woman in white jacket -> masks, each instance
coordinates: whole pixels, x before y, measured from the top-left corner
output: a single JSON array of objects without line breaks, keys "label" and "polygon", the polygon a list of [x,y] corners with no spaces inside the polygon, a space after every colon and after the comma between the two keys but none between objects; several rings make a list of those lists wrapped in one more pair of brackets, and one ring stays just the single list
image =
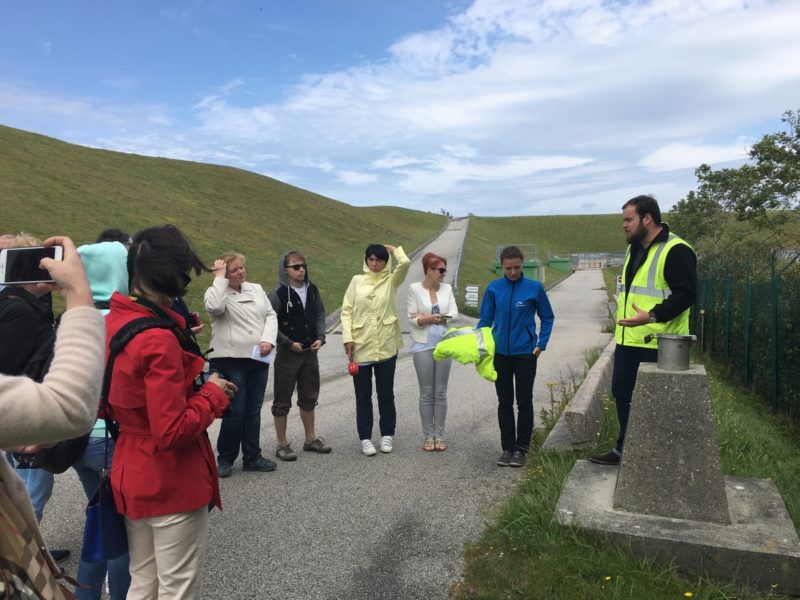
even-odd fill
[{"label": "woman in white jacket", "polygon": [[433,350],[447,330],[447,321],[458,316],[457,305],[450,285],[443,283],[447,264],[445,259],[430,252],[422,257],[424,280],[409,286],[407,305],[412,343],[413,360],[420,388],[419,407],[424,438],[423,451],[445,451],[447,446],[443,438],[447,409],[447,387],[452,359],[437,361],[433,360]]},{"label": "woman in white jacket", "polygon": [[261,285],[246,281],[245,257],[239,253],[226,252],[213,264],[214,282],[205,292],[204,303],[211,320],[211,352],[208,358],[212,368],[239,388],[232,399],[230,408],[222,420],[217,445],[219,477],[229,477],[241,446],[244,471],[272,472],[276,466],[274,462],[262,456],[260,445],[260,416],[268,378],[268,364],[260,360],[271,352],[276,342],[278,327],[276,314]]}]

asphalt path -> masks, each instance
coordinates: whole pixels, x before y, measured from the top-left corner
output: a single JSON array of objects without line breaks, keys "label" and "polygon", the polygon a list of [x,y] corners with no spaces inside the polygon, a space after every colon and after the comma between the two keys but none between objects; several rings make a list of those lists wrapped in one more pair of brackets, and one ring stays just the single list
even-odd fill
[{"label": "asphalt path", "polygon": [[[332,335],[319,358],[330,370],[323,383],[317,415],[318,431],[334,449],[328,456],[302,452],[302,429],[295,408],[289,415],[289,436],[299,456],[295,463],[281,462],[274,473],[243,473],[238,461],[232,477],[221,481],[224,510],[212,512],[202,597],[225,599],[444,599],[461,573],[463,544],[478,538],[518,480],[523,470],[495,466],[500,451],[494,386],[478,376],[473,366],[453,365],[449,387],[446,453],[423,453],[418,408],[418,387],[412,362],[406,347],[398,359],[395,386],[398,418],[394,453],[363,457],[356,432],[353,383],[347,374],[340,339]],[[539,411],[549,405],[547,382],[569,381],[572,372],[583,373],[585,351],[606,344],[611,336],[600,331],[607,310],[601,271],[577,271],[549,293],[557,319],[550,345],[540,359],[535,387],[536,425],[540,425]],[[85,500],[76,476],[71,470],[57,478],[54,494],[46,509],[42,529],[50,546],[79,552]],[[271,377],[262,418],[262,447],[266,456],[274,455],[275,436],[269,409],[272,397]],[[62,564],[73,575],[78,565],[74,559]],[[209,432],[214,443],[217,433],[216,425]],[[376,408],[374,442],[378,440]]]}]

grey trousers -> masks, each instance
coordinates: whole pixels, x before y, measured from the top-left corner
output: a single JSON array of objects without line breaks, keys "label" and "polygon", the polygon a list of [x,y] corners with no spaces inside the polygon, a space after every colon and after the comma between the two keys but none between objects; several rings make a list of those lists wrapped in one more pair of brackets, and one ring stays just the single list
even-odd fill
[{"label": "grey trousers", "polygon": [[418,379],[420,392],[419,407],[424,438],[442,438],[445,425],[447,410],[447,386],[452,362],[451,358],[441,361],[434,361],[433,356],[433,349],[413,352],[413,361]]}]

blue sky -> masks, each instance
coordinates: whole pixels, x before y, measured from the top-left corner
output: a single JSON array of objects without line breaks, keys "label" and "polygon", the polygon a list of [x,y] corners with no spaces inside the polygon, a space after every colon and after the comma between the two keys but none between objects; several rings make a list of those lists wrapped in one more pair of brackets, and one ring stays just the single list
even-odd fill
[{"label": "blue sky", "polygon": [[390,204],[425,210],[488,215],[610,213],[636,193],[653,193],[667,209],[695,186],[694,168],[704,161],[716,167],[740,164],[750,143],[780,128],[783,111],[800,108],[800,3],[795,0],[527,0],[281,1],[210,0],[122,3],[50,0],[34,3],[5,3],[0,24],[0,123],[88,146],[235,166],[257,172],[354,205]]}]

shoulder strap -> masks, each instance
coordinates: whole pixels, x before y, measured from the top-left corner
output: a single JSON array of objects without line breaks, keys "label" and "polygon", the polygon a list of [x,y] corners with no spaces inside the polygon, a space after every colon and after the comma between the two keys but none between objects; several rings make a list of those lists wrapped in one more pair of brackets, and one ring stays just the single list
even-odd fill
[{"label": "shoulder strap", "polygon": [[135,294],[130,294],[129,297],[133,302],[146,308],[159,320],[170,323],[170,327],[163,327],[165,328],[172,329],[179,343],[184,350],[200,357],[205,357],[195,340],[193,340],[167,310],[161,306],[142,296]]},{"label": "shoulder strap", "polygon": [[173,319],[159,319],[151,317],[141,317],[126,323],[111,339],[109,343],[109,353],[106,363],[101,394],[101,402],[104,409],[107,430],[115,441],[119,434],[119,427],[109,416],[109,410],[108,398],[115,360],[118,355],[133,338],[140,333],[149,329],[156,328],[168,329],[174,331],[180,329]]}]

